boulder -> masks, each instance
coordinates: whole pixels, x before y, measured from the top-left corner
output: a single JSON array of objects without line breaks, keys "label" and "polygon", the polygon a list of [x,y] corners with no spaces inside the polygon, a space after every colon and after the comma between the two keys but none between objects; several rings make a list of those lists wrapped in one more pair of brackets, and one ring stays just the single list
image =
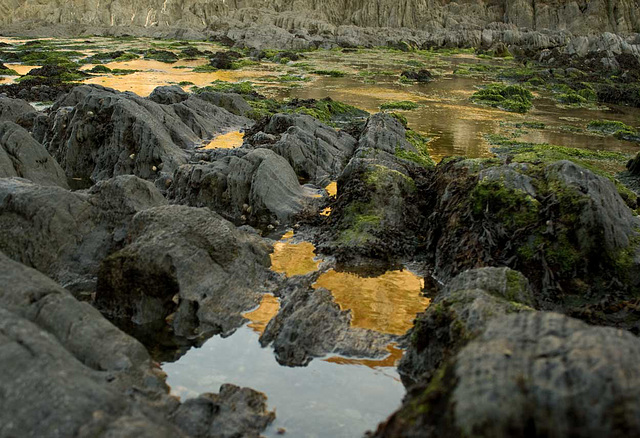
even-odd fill
[{"label": "boulder", "polygon": [[99,183],[88,192],[71,192],[55,186],[42,186],[20,178],[0,178],[0,250],[13,259],[42,272],[76,293],[94,292],[99,264],[104,257],[123,246],[127,228],[131,219],[136,212],[155,206],[166,204],[166,201],[152,184],[133,176],[122,176]]},{"label": "boulder", "polygon": [[174,205],[148,209],[134,216],[127,237],[128,245],[103,260],[100,269],[95,303],[102,311],[113,318],[128,319],[138,325],[166,319],[176,335],[195,339],[203,334],[229,333],[245,321],[241,314],[257,306],[262,294],[262,287],[270,274],[269,247],[257,236],[239,230],[232,224],[208,209]]},{"label": "boulder", "polygon": [[429,385],[415,390],[405,400],[401,409],[380,426],[374,437],[453,436],[503,437],[525,435],[534,431],[536,435],[562,437],[624,437],[640,433],[640,399],[637,390],[640,373],[636,365],[640,357],[640,341],[629,332],[609,328],[595,327],[559,314],[543,312],[526,312],[497,318],[490,322],[483,334],[467,345],[448,364],[443,365]]},{"label": "boulder", "polygon": [[296,175],[287,160],[268,149],[260,148],[251,151],[237,150],[221,153],[219,158],[215,159],[210,163],[184,165],[177,170],[173,183],[166,194],[173,202],[201,207],[206,206],[233,221],[266,224],[276,221],[285,222],[290,220],[296,215],[311,207],[314,193],[306,188],[301,186]]},{"label": "boulder", "polygon": [[0,122],[0,177],[21,177],[32,181],[37,184],[58,186],[64,188],[69,188],[64,171],[43,146],[33,139],[31,135],[23,128],[10,121]]},{"label": "boulder", "polygon": [[493,319],[507,314],[533,310],[534,299],[527,279],[519,273],[508,268],[487,267],[465,271],[449,282],[443,290],[435,296],[427,310],[418,316],[409,336],[410,342],[398,368],[404,383],[408,387],[417,382],[426,382],[430,380],[442,364],[459,352],[465,345],[484,332],[489,322]]}]

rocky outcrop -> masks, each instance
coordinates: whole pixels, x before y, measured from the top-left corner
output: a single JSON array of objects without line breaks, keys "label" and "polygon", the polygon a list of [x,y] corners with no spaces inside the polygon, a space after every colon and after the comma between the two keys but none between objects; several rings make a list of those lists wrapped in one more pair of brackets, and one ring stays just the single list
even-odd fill
[{"label": "rocky outcrop", "polygon": [[[195,96],[186,97],[172,88],[159,90],[149,99],[96,86],[80,86],[73,89],[71,93],[57,101],[48,120],[41,122],[47,125],[36,129],[42,136],[41,141],[58,161],[69,177],[98,181],[122,174],[134,174],[144,179],[155,180],[164,175],[171,175],[178,166],[186,163],[196,147],[223,131],[242,128],[252,123],[247,119],[234,115]],[[155,101],[168,102],[161,104]]]},{"label": "rocky outcrop", "polygon": [[277,5],[260,0],[251,0],[239,3],[187,0],[174,0],[167,2],[159,0],[145,0],[130,4],[123,4],[110,0],[99,9],[95,0],[56,1],[41,3],[28,0],[3,0],[0,9],[3,13],[1,22],[4,26],[26,22],[74,26],[79,33],[84,26],[163,30],[171,27],[223,29],[226,25],[238,28],[252,23],[258,27],[276,26],[287,31],[297,30],[312,33],[334,32],[341,25],[375,28],[406,28],[432,31],[436,29],[485,26],[496,21],[533,29],[567,30],[579,34],[608,31],[629,32],[640,30],[636,0],[616,0],[606,4],[599,0],[589,0],[583,4],[554,2],[549,0],[522,1],[518,0],[487,1],[466,3],[413,0],[403,3],[386,0],[373,0],[349,2],[345,0],[333,0],[319,4],[308,0],[295,2],[288,0]]},{"label": "rocky outcrop", "polygon": [[640,433],[640,400],[636,390],[640,376],[636,365],[640,357],[640,341],[631,333],[610,328],[595,327],[555,313],[537,312],[524,312],[495,319],[489,323],[484,333],[464,348],[447,364],[441,367],[429,385],[415,389],[405,401],[402,408],[378,428],[375,437],[397,437],[466,436],[493,437],[520,436],[533,431],[538,435],[593,437],[605,436],[622,437]]},{"label": "rocky outcrop", "polygon": [[0,283],[0,362],[3,372],[0,376],[0,392],[4,395],[0,401],[0,436],[83,437],[135,436],[144,437],[206,437],[257,436],[276,416],[266,410],[266,396],[248,388],[223,385],[219,394],[205,394],[181,404],[176,398],[169,396],[163,373],[153,363],[142,345],[112,325],[94,308],[73,298],[70,293],[42,274],[18,263],[0,253]]},{"label": "rocky outcrop", "polygon": [[423,144],[420,149],[408,140],[411,134],[391,115],[380,113],[370,117],[359,139],[356,151],[338,179],[338,194],[336,202],[331,205],[332,211],[325,224],[320,239],[319,249],[323,252],[334,254],[341,263],[359,264],[364,256],[369,264],[373,259],[387,263],[391,263],[400,256],[410,254],[415,248],[417,241],[411,230],[419,228],[421,201],[418,197],[418,186],[433,164]]},{"label": "rocky outcrop", "polygon": [[20,178],[0,178],[0,249],[11,258],[41,271],[76,293],[94,292],[99,262],[110,253],[123,246],[128,224],[135,213],[154,206],[162,205],[167,202],[152,184],[133,176],[123,176],[97,184],[88,192],[70,192],[59,187],[38,185]]},{"label": "rocky outcrop", "polygon": [[351,135],[334,129],[322,123],[310,116],[301,114],[277,114],[271,117],[260,132],[252,131],[254,136],[247,141],[251,144],[264,148],[271,149],[279,155],[287,159],[300,179],[311,182],[320,186],[326,186],[331,180],[335,180],[341,173],[356,148],[356,141]]},{"label": "rocky outcrop", "polygon": [[241,314],[255,307],[259,302],[270,270],[269,248],[259,237],[239,230],[232,224],[208,209],[182,206],[165,206],[142,211],[134,217],[127,236],[128,245],[105,259],[100,268],[95,305],[113,318],[126,318],[137,324],[145,324],[166,319],[175,334],[187,338],[197,338],[205,334],[229,333],[245,321]]},{"label": "rocky outcrop", "polygon": [[268,149],[260,148],[252,150],[240,149],[228,151],[220,151],[217,155],[213,155],[210,163],[183,165],[176,171],[173,183],[167,193],[168,198],[174,202],[199,207],[208,207],[233,221],[255,223],[265,225],[278,221],[284,223],[312,206],[314,192],[300,185],[297,177],[287,160]]},{"label": "rocky outcrop", "polygon": [[409,335],[410,343],[398,367],[404,383],[408,387],[417,382],[428,382],[440,366],[460,351],[465,345],[484,332],[489,322],[495,318],[512,313],[524,311],[533,311],[534,299],[527,279],[519,273],[508,268],[480,268],[467,271],[457,276],[435,297],[426,311],[417,317]]},{"label": "rocky outcrop", "polygon": [[236,437],[259,438],[262,432],[275,418],[275,413],[267,411],[265,395],[249,388],[241,388],[231,384],[225,384],[220,387],[220,394],[203,394],[196,398],[187,400],[172,414],[172,420],[192,438],[232,438]]},{"label": "rocky outcrop", "polygon": [[12,122],[0,122],[0,177],[21,177],[42,185],[53,185],[68,188],[67,179],[62,169],[44,147],[40,144],[23,128]]},{"label": "rocky outcrop", "polygon": [[27,119],[37,111],[26,101],[18,99],[13,99],[6,97],[0,96],[0,122],[7,121],[16,123],[22,119]]},{"label": "rocky outcrop", "polygon": [[[507,164],[497,159],[479,160],[448,159],[440,163],[435,172],[427,211],[431,212],[425,223],[426,251],[435,276],[445,283],[464,270],[482,266],[508,266],[525,274],[536,291],[535,307],[565,311],[595,321],[632,328],[636,326],[637,318],[628,314],[636,314],[626,301],[638,289],[638,228],[640,222],[622,198],[613,182],[570,161],[551,162],[533,159]],[[597,306],[599,314],[589,310],[593,304]]]},{"label": "rocky outcrop", "polygon": [[262,346],[272,345],[278,362],[287,366],[305,366],[315,357],[321,357],[331,353],[352,357],[367,357],[380,358],[388,354],[386,346],[398,337],[351,326],[352,313],[348,310],[341,310],[339,305],[335,302],[330,291],[322,288],[314,289],[310,285],[314,275],[287,280],[286,286],[277,293],[283,296],[281,310],[269,323],[260,339]]}]

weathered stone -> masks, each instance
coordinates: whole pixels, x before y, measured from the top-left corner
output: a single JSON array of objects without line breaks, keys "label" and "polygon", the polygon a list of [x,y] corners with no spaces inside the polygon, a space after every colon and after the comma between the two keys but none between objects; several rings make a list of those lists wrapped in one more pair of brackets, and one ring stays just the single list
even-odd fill
[{"label": "weathered stone", "polygon": [[113,318],[127,318],[137,324],[149,323],[172,316],[168,322],[177,335],[193,339],[203,334],[228,333],[245,322],[241,314],[259,304],[263,285],[269,276],[270,262],[267,245],[257,236],[237,230],[234,225],[208,209],[179,206],[166,206],[146,210],[134,216],[127,238],[129,244],[103,261],[100,270],[95,304]]}]

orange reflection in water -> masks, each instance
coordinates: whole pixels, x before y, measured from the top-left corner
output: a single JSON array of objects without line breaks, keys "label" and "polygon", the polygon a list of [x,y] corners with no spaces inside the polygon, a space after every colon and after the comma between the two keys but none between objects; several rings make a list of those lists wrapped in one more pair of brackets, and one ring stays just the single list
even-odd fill
[{"label": "orange reflection in water", "polygon": [[404,350],[397,348],[395,343],[392,343],[387,346],[388,355],[381,359],[366,359],[348,358],[339,356],[335,356],[325,359],[325,361],[342,365],[362,365],[373,368],[395,367],[398,362],[403,356]]},{"label": "orange reflection in water", "polygon": [[389,271],[379,277],[362,277],[352,273],[331,271],[321,274],[313,288],[323,287],[331,291],[335,300],[343,310],[347,309],[352,311],[352,326],[359,327],[386,333],[402,335],[413,326],[413,321],[417,313],[424,311],[429,304],[430,300],[422,295],[423,279],[406,270]]},{"label": "orange reflection in water", "polygon": [[243,142],[244,137],[244,133],[237,131],[233,131],[228,133],[219,135],[210,141],[203,149],[216,149],[220,148],[225,149],[235,148],[241,146]]},{"label": "orange reflection in water", "polygon": [[281,240],[274,245],[274,250],[271,255],[272,271],[285,273],[288,277],[307,274],[318,269],[320,261],[316,260],[315,247],[312,243],[308,242],[293,243],[289,241],[293,235],[293,231],[289,231],[283,236]]},{"label": "orange reflection in water", "polygon": [[259,334],[263,333],[268,323],[278,312],[280,308],[280,303],[278,298],[271,294],[263,294],[260,305],[255,310],[243,314],[243,316],[251,321],[247,326]]},{"label": "orange reflection in water", "polygon": [[337,193],[337,182],[333,181],[325,187],[325,190],[328,192],[329,196],[335,196]]},{"label": "orange reflection in water", "polygon": [[[200,87],[205,86],[216,80],[234,82],[258,77],[264,75],[263,71],[249,70],[220,70],[213,72],[193,72],[193,68],[207,63],[207,60],[182,60],[170,64],[148,59],[139,59],[130,61],[106,63],[104,65],[112,69],[140,70],[134,73],[126,75],[119,75],[107,74],[86,79],[84,83],[96,84],[122,91],[130,91],[140,96],[148,96],[156,87],[184,82],[189,82]],[[83,70],[91,69],[94,65],[90,64],[83,67]]]}]

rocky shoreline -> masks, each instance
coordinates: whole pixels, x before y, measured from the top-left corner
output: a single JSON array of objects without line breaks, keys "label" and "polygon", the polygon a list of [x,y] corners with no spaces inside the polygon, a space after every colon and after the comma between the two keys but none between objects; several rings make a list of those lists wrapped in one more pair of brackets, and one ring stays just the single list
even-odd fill
[{"label": "rocky shoreline", "polygon": [[[640,433],[640,372],[635,365],[640,357],[640,222],[637,211],[637,160],[630,162],[624,185],[592,153],[504,142],[491,159],[448,158],[434,164],[422,138],[394,113],[365,114],[324,101],[322,121],[317,101],[288,103],[305,111],[255,113],[264,96],[223,92],[188,93],[178,86],[158,87],[148,98],[99,86],[64,84],[50,109],[38,112],[24,100],[0,95],[0,314],[0,359],[4,373],[0,378],[0,436],[182,436],[205,437],[257,436],[275,419],[262,393],[225,384],[219,392],[181,402],[171,396],[151,353],[158,345],[175,356],[215,335],[227,336],[247,321],[242,315],[256,307],[266,292],[279,297],[282,307],[263,332],[260,344],[273,348],[280,364],[299,367],[332,353],[350,357],[383,357],[391,341],[408,348],[398,368],[409,391],[402,406],[372,436],[507,436],[527,434],[561,436],[631,436]],[[400,336],[351,326],[352,313],[341,309],[329,290],[315,286],[321,270],[292,278],[272,272],[270,256],[277,232],[294,227],[313,241],[320,253],[334,257],[333,267],[369,274],[412,263],[433,280],[432,302],[407,334]],[[530,46],[521,53],[547,64],[574,62],[632,74],[640,54],[638,36],[573,37],[559,41],[544,33],[497,30],[467,33],[464,42],[493,51],[513,37],[507,49],[516,55],[523,40]],[[202,145],[220,133],[245,130],[244,144],[234,149],[202,149]],[[323,187],[336,179],[338,193],[331,197]],[[424,47],[429,41],[403,38],[403,43]],[[156,340],[140,334],[147,330],[156,331]],[[330,121],[339,115],[344,130]],[[437,47],[450,45],[448,34]],[[253,46],[238,36],[237,44]]]}]

